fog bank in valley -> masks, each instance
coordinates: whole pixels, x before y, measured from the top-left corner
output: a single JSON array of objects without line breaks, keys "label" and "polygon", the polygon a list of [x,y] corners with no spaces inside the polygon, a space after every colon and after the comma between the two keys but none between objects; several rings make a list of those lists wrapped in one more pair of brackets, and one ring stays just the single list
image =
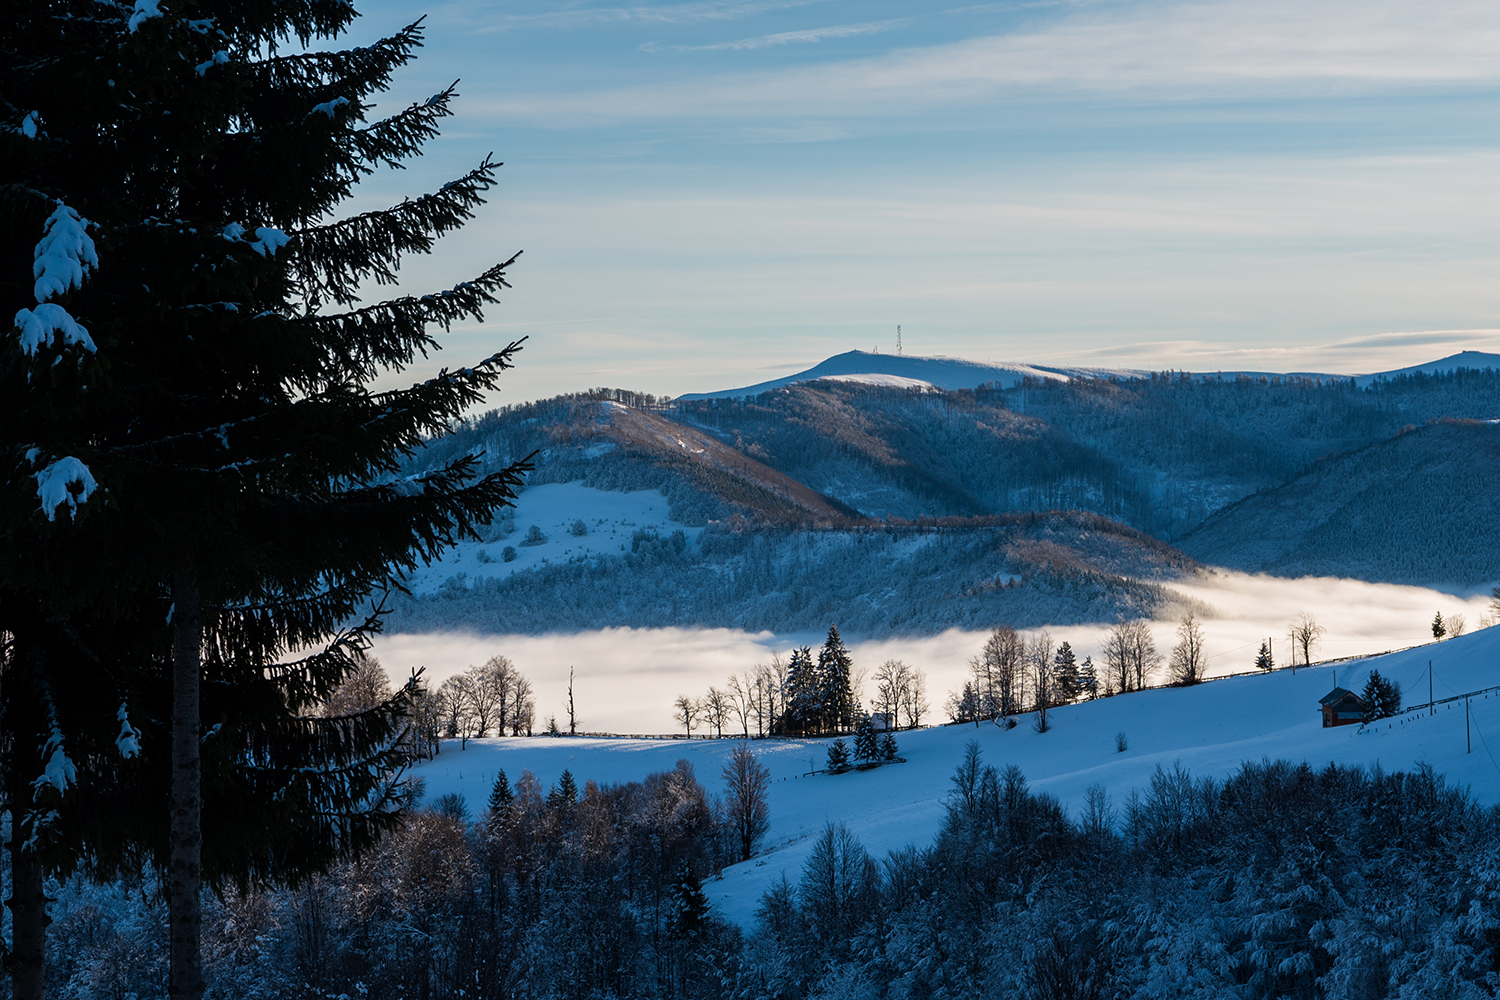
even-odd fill
[{"label": "fog bank in valley", "polygon": [[[377,637],[373,651],[396,682],[420,666],[432,685],[496,654],[508,656],[531,679],[535,689],[538,731],[552,714],[566,730],[568,670],[574,668],[576,711],[583,731],[629,734],[672,733],[681,729],[673,719],[672,701],[680,694],[699,696],[711,686],[799,645],[819,646],[822,633],[751,633],[728,629],[610,629],[564,634],[528,635],[453,633],[394,634]],[[1372,654],[1431,641],[1430,625],[1435,614],[1464,616],[1469,632],[1477,628],[1488,604],[1488,588],[1458,595],[1425,588],[1326,578],[1286,579],[1214,570],[1172,588],[1214,610],[1202,617],[1211,676],[1251,670],[1260,643],[1269,638],[1278,664],[1289,662],[1288,624],[1300,611],[1308,611],[1327,629],[1313,660]],[[932,722],[945,721],[941,709],[948,692],[961,686],[986,633],[951,630],[936,635],[862,640],[858,635],[845,635],[858,670],[871,671],[886,659],[899,659],[926,672]],[[1079,656],[1096,655],[1111,623],[1049,627],[1053,642],[1069,641]],[[1175,640],[1176,620],[1153,622],[1157,646],[1165,658]]]}]

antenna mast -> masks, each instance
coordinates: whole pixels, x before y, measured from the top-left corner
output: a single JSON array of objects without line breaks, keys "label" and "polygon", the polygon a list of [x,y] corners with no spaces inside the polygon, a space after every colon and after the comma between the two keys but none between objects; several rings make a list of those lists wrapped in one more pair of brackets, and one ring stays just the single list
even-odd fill
[{"label": "antenna mast", "polygon": [[897,324],[897,329],[896,346],[898,355],[902,354],[901,326]]}]

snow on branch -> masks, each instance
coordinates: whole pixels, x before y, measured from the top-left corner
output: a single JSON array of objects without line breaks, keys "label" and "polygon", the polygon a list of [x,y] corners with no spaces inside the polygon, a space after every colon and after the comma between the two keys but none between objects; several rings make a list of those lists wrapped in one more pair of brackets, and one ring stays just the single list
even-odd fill
[{"label": "snow on branch", "polygon": [[96,352],[96,346],[85,328],[78,324],[66,310],[54,303],[42,303],[33,310],[23,308],[16,313],[13,324],[21,330],[20,346],[23,353],[29,356],[34,355],[41,347],[49,345],[53,340],[55,334],[61,334],[63,345],[77,344],[92,354]]},{"label": "snow on branch", "polygon": [[59,201],[57,208],[45,222],[43,238],[35,245],[33,275],[35,279],[34,294],[38,303],[46,302],[50,298],[81,286],[87,272],[99,265],[94,243],[87,233],[89,221],[80,217],[78,213]]},{"label": "snow on branch", "polygon": [[307,117],[321,113],[331,119],[335,118],[337,109],[350,103],[349,98],[340,96],[328,101],[317,104],[309,111]]},{"label": "snow on branch", "polygon": [[64,751],[62,734],[54,724],[51,734],[42,747],[42,753],[47,758],[43,774],[32,781],[33,801],[39,798],[44,789],[50,787],[55,789],[60,795],[65,793],[68,788],[76,783],[76,767]]},{"label": "snow on branch", "polygon": [[150,19],[163,16],[163,12],[159,9],[159,0],[137,0],[134,6],[134,10],[128,21],[128,30],[132,35],[137,32],[141,24]]},{"label": "snow on branch", "polygon": [[116,747],[123,758],[130,759],[140,755],[141,747],[139,740],[139,731],[133,728],[129,722],[127,704],[122,702],[117,714],[117,719],[121,724],[121,731],[116,740]]},{"label": "snow on branch", "polygon": [[[97,488],[97,484],[86,465],[75,457],[64,457],[53,462],[40,472],[34,474],[38,484],[38,495],[41,500],[41,509],[49,521],[54,520],[56,509],[63,504],[68,504],[70,516],[76,517],[77,505],[87,501]],[[33,450],[27,454],[34,460],[37,453]]]}]

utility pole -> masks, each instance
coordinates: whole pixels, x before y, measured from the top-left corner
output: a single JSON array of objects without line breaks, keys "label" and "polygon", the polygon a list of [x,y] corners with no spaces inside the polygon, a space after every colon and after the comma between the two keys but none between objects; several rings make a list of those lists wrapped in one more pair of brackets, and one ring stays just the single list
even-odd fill
[{"label": "utility pole", "polygon": [[1465,703],[1466,739],[1466,753],[1472,753],[1472,745],[1470,729],[1469,697],[1465,696]]},{"label": "utility pole", "polygon": [[1435,705],[1433,693],[1433,678],[1432,661],[1429,659],[1429,716],[1435,714]]}]

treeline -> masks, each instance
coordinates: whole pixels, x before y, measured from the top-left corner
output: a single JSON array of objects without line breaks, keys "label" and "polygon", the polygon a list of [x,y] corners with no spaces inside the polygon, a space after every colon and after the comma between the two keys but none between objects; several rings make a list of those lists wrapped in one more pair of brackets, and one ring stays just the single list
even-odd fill
[{"label": "treeline", "polygon": [[[994,628],[980,652],[970,660],[970,678],[961,690],[950,694],[945,708],[951,720],[958,723],[994,720],[1012,728],[1016,716],[1034,711],[1037,731],[1047,732],[1049,710],[1079,701],[1142,690],[1157,681],[1164,662],[1169,669],[1166,682],[1176,685],[1194,685],[1204,678],[1207,667],[1202,627],[1190,610],[1176,629],[1177,641],[1166,660],[1158,650],[1149,623],[1141,619],[1118,621],[1109,631],[1100,649],[1101,663],[1096,666],[1091,654],[1079,661],[1069,641],[1055,642],[1047,630],[1028,636],[1007,625]],[[1263,668],[1271,669],[1269,654],[1264,652]]]},{"label": "treeline", "polygon": [[693,626],[783,631],[822,630],[832,619],[863,635],[985,628],[999,619],[1024,626],[1150,615],[1177,599],[1153,581],[1192,564],[1154,541],[1111,532],[1104,526],[1058,513],[1002,526],[953,529],[917,526],[895,530],[807,531],[774,528],[750,529],[722,523],[705,528],[691,547],[682,539],[647,532],[631,540],[630,551],[567,560],[512,575],[503,562],[495,564],[493,576],[462,580],[428,596],[395,598],[388,626],[410,632],[444,627],[507,632],[535,623],[536,630]]},{"label": "treeline", "polygon": [[[777,653],[768,664],[758,664],[743,674],[731,676],[723,688],[713,686],[701,699],[680,694],[674,703],[674,716],[691,738],[695,726],[702,725],[721,737],[737,729],[742,737],[827,735],[853,732],[871,724],[862,698],[866,671],[857,669],[836,625],[831,625],[825,642],[814,659],[810,646],[794,648],[786,658]],[[871,707],[881,730],[918,727],[928,710],[925,673],[898,660],[887,660],[868,678],[876,685]]]},{"label": "treeline", "polygon": [[[1033,792],[1017,768],[996,769],[972,743],[952,779],[945,820],[935,841],[872,858],[846,826],[832,824],[816,836],[802,870],[776,882],[761,900],[754,925],[743,930],[719,920],[704,896],[703,879],[742,855],[735,826],[687,766],[615,786],[500,782],[477,817],[456,796],[411,817],[370,856],[292,889],[232,889],[208,904],[205,927],[215,994],[235,997],[502,998],[605,998],[737,997],[756,1000],[850,997],[1180,998],[1385,997],[1477,998],[1492,996],[1500,970],[1500,897],[1493,873],[1500,860],[1500,815],[1425,767],[1410,773],[1269,761],[1248,763],[1223,780],[1163,769],[1121,803],[1095,785],[1072,816],[1050,795]],[[74,879],[57,891],[49,995],[61,999],[158,995],[162,962],[151,929],[162,916],[148,880],[93,886]]]}]

